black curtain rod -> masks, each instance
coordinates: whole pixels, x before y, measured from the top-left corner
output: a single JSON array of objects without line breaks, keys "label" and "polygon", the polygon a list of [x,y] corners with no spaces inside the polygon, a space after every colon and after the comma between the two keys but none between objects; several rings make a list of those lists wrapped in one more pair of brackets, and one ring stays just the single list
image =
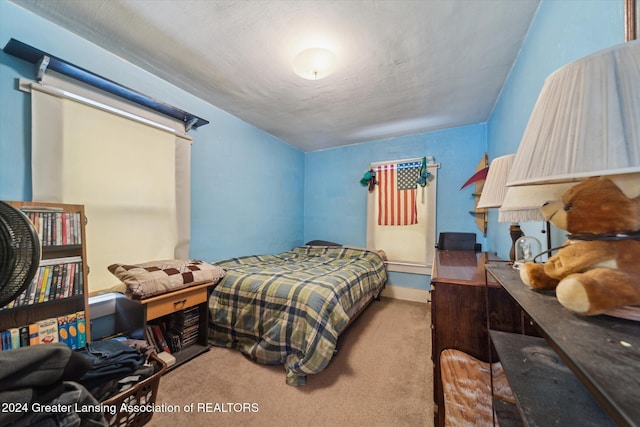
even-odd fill
[{"label": "black curtain rod", "polygon": [[38,80],[40,80],[46,69],[50,69],[125,99],[153,110],[162,114],[184,122],[186,131],[208,124],[208,121],[133,90],[77,66],[12,38],[3,49],[6,53],[35,64],[37,68]]}]

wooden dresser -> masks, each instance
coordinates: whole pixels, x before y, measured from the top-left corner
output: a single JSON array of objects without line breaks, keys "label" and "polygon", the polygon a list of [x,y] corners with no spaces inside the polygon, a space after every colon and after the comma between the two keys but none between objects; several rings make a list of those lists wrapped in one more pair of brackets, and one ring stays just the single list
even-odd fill
[{"label": "wooden dresser", "polygon": [[434,364],[434,376],[435,426],[444,426],[444,400],[441,381],[439,357],[444,349],[454,349],[462,351],[484,362],[494,362],[499,359],[489,339],[488,324],[489,320],[492,329],[506,332],[535,334],[535,330],[521,309],[492,277],[487,275],[484,268],[486,263],[505,264],[493,254],[484,252],[462,251],[444,251],[436,251],[432,273],[431,286],[432,359]]}]

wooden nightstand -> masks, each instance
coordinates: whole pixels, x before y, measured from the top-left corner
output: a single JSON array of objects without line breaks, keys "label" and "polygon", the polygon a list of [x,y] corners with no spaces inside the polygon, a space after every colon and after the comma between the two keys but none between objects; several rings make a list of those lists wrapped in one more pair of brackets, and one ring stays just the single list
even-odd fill
[{"label": "wooden nightstand", "polygon": [[194,342],[189,345],[184,347],[179,351],[172,353],[176,360],[175,365],[171,366],[168,370],[172,369],[180,365],[209,350],[207,331],[208,323],[208,290],[213,285],[212,281],[201,284],[192,286],[168,293],[141,300],[139,302],[145,306],[145,323],[158,324],[169,318],[170,316],[182,311],[188,312],[192,314],[197,314],[197,337]]}]

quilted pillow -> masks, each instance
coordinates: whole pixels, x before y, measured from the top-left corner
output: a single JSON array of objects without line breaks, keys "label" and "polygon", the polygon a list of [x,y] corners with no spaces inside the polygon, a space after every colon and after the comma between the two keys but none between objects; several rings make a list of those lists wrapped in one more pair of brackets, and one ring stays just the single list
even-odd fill
[{"label": "quilted pillow", "polygon": [[146,298],[190,286],[210,281],[215,284],[224,276],[225,272],[222,268],[199,260],[162,260],[138,264],[111,264],[107,269],[126,285],[128,294],[134,298],[139,299]]}]

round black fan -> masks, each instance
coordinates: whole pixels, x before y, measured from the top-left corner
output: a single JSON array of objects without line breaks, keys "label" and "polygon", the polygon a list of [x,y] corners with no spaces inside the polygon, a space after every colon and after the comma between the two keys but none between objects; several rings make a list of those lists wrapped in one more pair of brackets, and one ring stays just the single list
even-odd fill
[{"label": "round black fan", "polygon": [[0,308],[4,306],[19,296],[29,284],[36,273],[39,266],[41,251],[39,237],[32,223],[23,212],[8,204],[0,201]]}]

